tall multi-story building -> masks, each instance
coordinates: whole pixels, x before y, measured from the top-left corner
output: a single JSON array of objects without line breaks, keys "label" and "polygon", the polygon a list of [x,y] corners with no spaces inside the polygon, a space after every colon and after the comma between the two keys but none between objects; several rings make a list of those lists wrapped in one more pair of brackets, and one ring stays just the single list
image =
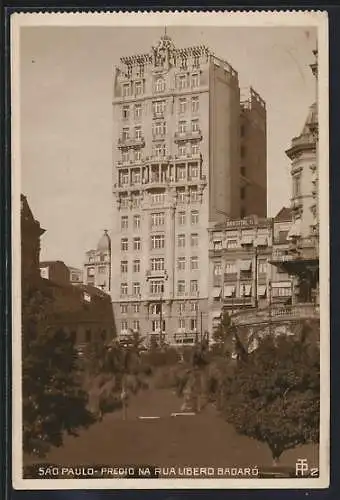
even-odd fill
[{"label": "tall multi-story building", "polygon": [[227,62],[215,57],[205,45],[179,49],[168,36],[164,35],[150,53],[123,57],[115,72],[113,110],[113,193],[114,197],[112,255],[112,300],[119,331],[125,333],[130,329],[141,330],[143,334],[164,332],[169,340],[192,337],[208,327],[209,268],[209,225],[224,221],[226,215],[236,218],[256,210],[262,216],[266,216],[266,114],[265,103],[255,91],[251,90],[249,99],[241,104],[238,74]]},{"label": "tall multi-story building", "polygon": [[106,229],[104,233],[99,240],[97,247],[98,248],[87,251],[84,264],[83,281],[84,285],[91,285],[107,293],[110,293],[111,285],[111,239]]}]

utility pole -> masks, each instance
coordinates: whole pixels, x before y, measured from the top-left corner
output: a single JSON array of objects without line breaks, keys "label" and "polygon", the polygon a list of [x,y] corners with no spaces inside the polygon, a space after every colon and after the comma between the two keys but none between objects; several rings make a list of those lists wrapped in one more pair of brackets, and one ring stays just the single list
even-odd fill
[{"label": "utility pole", "polygon": [[268,285],[269,299],[269,311],[268,309],[269,315],[269,335],[271,335],[272,331],[272,285],[271,280]]},{"label": "utility pole", "polygon": [[200,335],[201,343],[202,345],[203,337],[203,313],[201,310],[200,315]]}]

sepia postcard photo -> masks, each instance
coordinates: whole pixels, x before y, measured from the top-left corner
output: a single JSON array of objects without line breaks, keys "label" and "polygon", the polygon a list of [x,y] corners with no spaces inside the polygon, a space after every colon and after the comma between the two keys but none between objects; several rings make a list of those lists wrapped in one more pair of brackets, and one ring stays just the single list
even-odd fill
[{"label": "sepia postcard photo", "polygon": [[324,11],[274,12],[13,14],[11,20],[13,360],[13,484],[16,489],[326,488],[329,483],[329,339],[328,20]]}]

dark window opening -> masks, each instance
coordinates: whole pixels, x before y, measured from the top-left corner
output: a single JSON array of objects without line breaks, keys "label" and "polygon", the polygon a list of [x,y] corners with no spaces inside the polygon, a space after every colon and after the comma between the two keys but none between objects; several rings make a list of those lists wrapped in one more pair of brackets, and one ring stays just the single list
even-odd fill
[{"label": "dark window opening", "polygon": [[244,200],[245,199],[246,191],[245,187],[241,187],[240,192],[240,196],[241,200]]},{"label": "dark window opening", "polygon": [[86,342],[89,342],[87,343],[91,342],[91,336],[92,338],[91,331],[92,330],[86,330],[85,334],[85,338]]}]

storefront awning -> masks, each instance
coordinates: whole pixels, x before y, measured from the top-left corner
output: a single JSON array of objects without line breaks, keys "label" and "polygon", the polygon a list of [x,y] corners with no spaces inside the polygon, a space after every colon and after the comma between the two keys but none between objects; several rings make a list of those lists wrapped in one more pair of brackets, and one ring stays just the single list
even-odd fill
[{"label": "storefront awning", "polygon": [[241,260],[240,263],[239,267],[241,271],[249,271],[251,269],[252,261],[250,260]]},{"label": "storefront awning", "polygon": [[258,247],[259,246],[264,246],[262,247],[268,246],[268,240],[267,236],[261,235],[259,237],[258,235],[256,242]]},{"label": "storefront awning", "polygon": [[288,233],[287,238],[289,239],[301,236],[301,220],[300,218],[296,220],[295,221],[292,225]]},{"label": "storefront awning", "polygon": [[267,286],[265,285],[259,285],[257,289],[258,296],[260,297],[264,297],[266,294]]},{"label": "storefront awning", "polygon": [[287,281],[283,281],[281,282],[272,282],[271,284],[272,288],[291,288],[291,282]]},{"label": "storefront awning", "polygon": [[231,285],[224,285],[224,297],[233,297],[235,294],[235,286]]},{"label": "storefront awning", "polygon": [[213,298],[218,298],[222,295],[221,294],[222,291],[220,287],[215,287],[213,290],[212,294]]},{"label": "storefront awning", "polygon": [[241,285],[240,288],[240,296],[250,296],[251,294],[252,285],[251,284],[247,284],[245,285]]},{"label": "storefront awning", "polygon": [[243,235],[241,241],[241,245],[249,245],[253,244],[253,239],[254,239],[252,235]]}]

